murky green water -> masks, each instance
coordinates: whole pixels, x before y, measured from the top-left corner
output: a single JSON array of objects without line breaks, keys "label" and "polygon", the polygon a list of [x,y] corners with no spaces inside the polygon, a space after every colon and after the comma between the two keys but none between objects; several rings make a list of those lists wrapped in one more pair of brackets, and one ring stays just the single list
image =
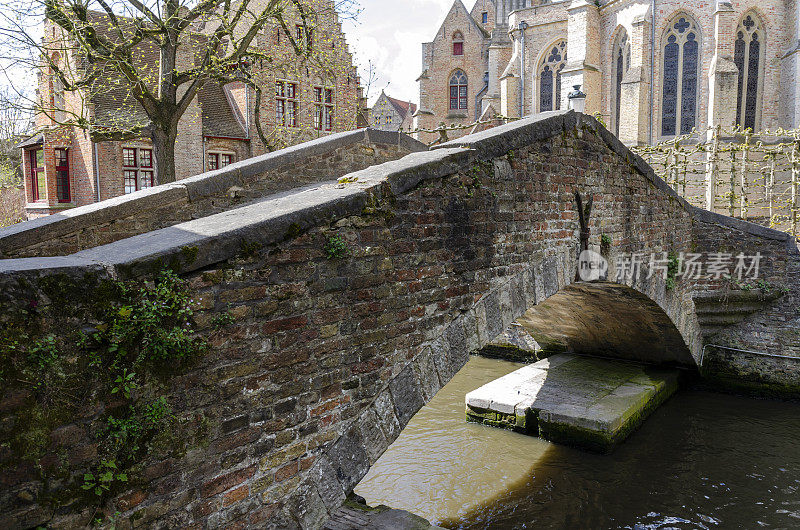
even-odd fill
[{"label": "murky green water", "polygon": [[641,429],[611,455],[595,455],[505,431],[464,423],[464,394],[521,366],[513,363],[475,358],[412,421],[356,489],[372,505],[383,504],[409,510],[447,528],[678,528],[800,528],[800,404],[751,399],[684,389],[654,413]]}]

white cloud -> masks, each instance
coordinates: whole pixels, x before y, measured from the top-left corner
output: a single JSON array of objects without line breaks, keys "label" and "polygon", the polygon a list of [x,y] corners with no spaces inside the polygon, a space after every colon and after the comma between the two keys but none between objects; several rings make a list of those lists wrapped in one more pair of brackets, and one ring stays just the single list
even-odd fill
[{"label": "white cloud", "polygon": [[[362,75],[362,81],[366,83],[366,68],[369,61],[373,62],[377,76],[370,93],[370,105],[380,95],[380,91],[385,88],[388,94],[399,99],[419,102],[419,89],[416,80],[421,72],[421,43],[432,40],[454,0],[359,0],[363,11],[356,22],[345,22],[344,28],[351,51],[355,54],[355,60]],[[475,1],[466,0],[465,3],[469,9]]]}]

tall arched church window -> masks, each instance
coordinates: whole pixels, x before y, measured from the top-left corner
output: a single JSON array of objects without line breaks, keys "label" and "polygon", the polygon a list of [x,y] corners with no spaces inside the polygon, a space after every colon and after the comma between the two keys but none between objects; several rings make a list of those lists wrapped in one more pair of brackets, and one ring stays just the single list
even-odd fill
[{"label": "tall arched church window", "polygon": [[566,40],[561,40],[552,46],[544,57],[539,69],[539,111],[542,112],[561,109],[561,75],[566,63],[567,57]]},{"label": "tall arched church window", "polygon": [[696,126],[699,67],[700,34],[697,24],[687,16],[682,16],[669,25],[663,48],[662,120],[662,135],[669,136],[689,133]]},{"label": "tall arched church window", "polygon": [[449,87],[449,96],[450,102],[449,106],[450,110],[467,110],[467,103],[468,83],[466,74],[460,70],[456,70],[451,77]]},{"label": "tall arched church window", "polygon": [[630,67],[631,52],[627,32],[623,29],[617,38],[613,49],[612,62],[613,81],[612,96],[612,123],[614,128],[615,134],[619,135],[621,110],[622,89],[622,85],[624,77]]},{"label": "tall arched church window", "polygon": [[734,57],[734,61],[739,71],[737,106],[737,123],[746,128],[756,130],[762,79],[761,70],[763,64],[764,44],[764,35],[763,26],[757,16],[751,13],[744,17],[737,28]]}]

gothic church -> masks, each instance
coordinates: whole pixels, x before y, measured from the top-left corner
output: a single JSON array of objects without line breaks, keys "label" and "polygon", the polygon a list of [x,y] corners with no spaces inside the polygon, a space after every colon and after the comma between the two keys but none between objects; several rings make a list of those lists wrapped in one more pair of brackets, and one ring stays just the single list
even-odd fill
[{"label": "gothic church", "polygon": [[[567,108],[567,96],[577,84],[587,94],[585,113],[597,115],[627,144],[648,144],[718,125],[728,127],[738,124],[756,130],[800,127],[800,6],[796,0],[595,0],[478,0],[470,12],[460,0],[455,0],[433,41],[422,45],[423,71],[420,77],[420,106],[415,116],[417,128],[432,129],[442,124],[463,126],[498,115],[516,117]],[[421,140],[434,141],[436,135],[420,133]],[[466,129],[449,134],[451,138],[470,132]]]}]

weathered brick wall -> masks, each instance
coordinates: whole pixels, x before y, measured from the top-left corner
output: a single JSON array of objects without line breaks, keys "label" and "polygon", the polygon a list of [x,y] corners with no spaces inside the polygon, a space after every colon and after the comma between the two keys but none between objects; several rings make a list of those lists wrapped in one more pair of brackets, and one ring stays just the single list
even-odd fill
[{"label": "weathered brick wall", "polygon": [[[0,231],[0,258],[64,255],[215,213],[277,192],[337,178],[350,172],[401,157],[424,146],[396,133],[371,133],[375,140],[369,139],[369,132],[355,131],[319,141],[316,146],[276,152],[266,170],[256,170],[260,159],[254,158],[215,173],[219,178],[203,176],[197,178],[208,183],[195,183],[190,191],[180,182],[140,192],[108,202],[69,212],[65,218],[49,218]],[[114,141],[101,148],[106,160],[121,158],[121,144]],[[217,147],[232,147],[218,140],[213,144]],[[238,167],[248,174],[243,179],[237,171]]]},{"label": "weathered brick wall", "polygon": [[[145,462],[132,488],[110,501],[109,512],[119,511],[117,527],[316,528],[337,507],[416,412],[466,362],[468,353],[484,346],[533,305],[542,302],[572,282],[579,238],[574,192],[594,197],[590,242],[599,248],[603,233],[612,239],[612,253],[692,249],[693,211],[593,120],[570,113],[539,120],[526,120],[469,137],[465,149],[453,145],[354,173],[352,184],[328,184],[220,215],[209,217],[61,259],[0,262],[0,282],[6,287],[27,274],[27,286],[37,286],[35,276],[65,271],[80,280],[88,267],[128,277],[141,275],[166,262],[179,269],[193,290],[198,324],[212,349],[190,372],[177,375],[168,382],[169,403],[177,416],[206,427],[202,443],[188,448],[184,456]],[[35,501],[41,484],[31,463],[18,461],[1,442],[0,522],[12,529],[46,522],[54,528],[83,526],[90,514],[56,513]],[[693,353],[700,353],[699,332],[691,308],[691,285],[681,283],[668,292],[662,279],[641,276],[628,285],[657,303],[677,326]],[[71,469],[77,474],[91,457],[93,441],[85,427],[89,420],[76,417],[71,439],[54,435],[52,450],[72,448],[78,452]],[[2,436],[7,437],[30,394],[6,391],[0,406]],[[348,255],[329,259],[324,249],[334,235],[347,243]],[[222,312],[234,318],[221,329],[213,323]],[[5,304],[33,306],[27,298],[4,300]],[[108,404],[99,403],[93,412],[100,415]]]},{"label": "weathered brick wall", "polygon": [[[749,256],[759,253],[763,256],[758,280],[747,281],[746,292],[725,279],[705,285],[718,301],[714,310],[723,318],[737,315],[741,322],[716,330],[704,338],[708,346],[704,354],[702,370],[704,376],[713,379],[726,386],[782,395],[796,395],[800,388],[800,314],[798,303],[800,299],[800,253],[790,237],[778,237],[775,233],[705,212],[695,222],[696,252],[711,253],[722,252],[743,253]],[[717,348],[709,345],[719,345],[734,349]],[[729,221],[724,226],[719,223],[720,219]],[[746,303],[740,302],[744,294]]]}]

